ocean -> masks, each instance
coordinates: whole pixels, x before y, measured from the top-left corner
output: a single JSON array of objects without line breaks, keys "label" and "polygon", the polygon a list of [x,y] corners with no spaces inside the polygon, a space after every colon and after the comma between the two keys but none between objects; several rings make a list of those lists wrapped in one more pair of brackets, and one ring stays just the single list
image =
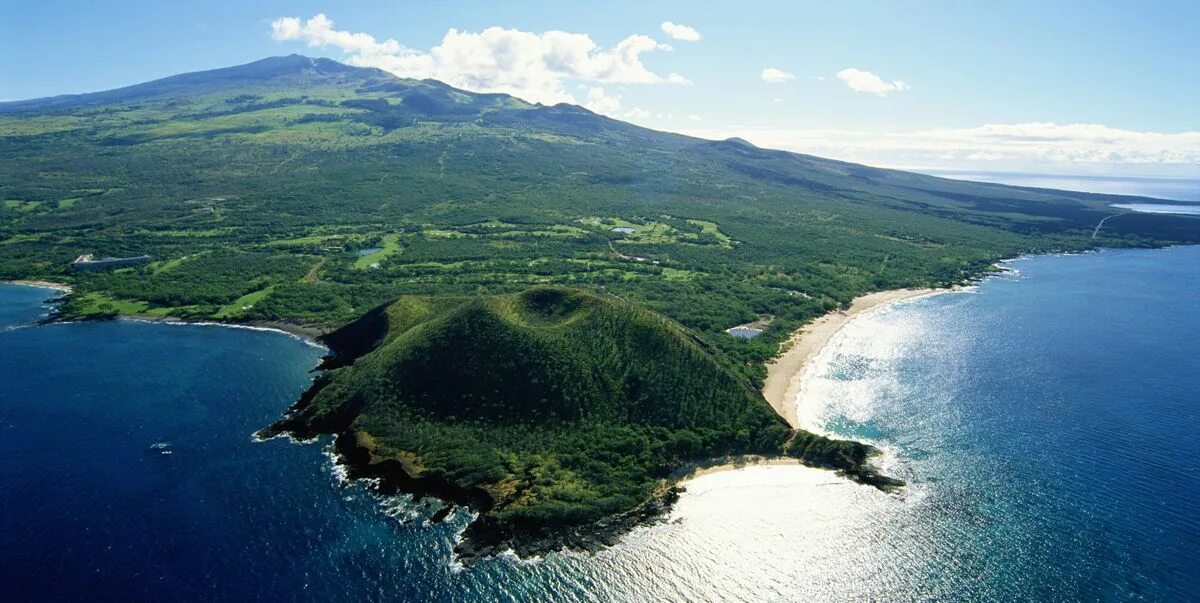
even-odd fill
[{"label": "ocean", "polygon": [[0,284],[0,600],[542,600],[553,601],[768,600],[1200,600],[1200,377],[1200,246],[1026,258],[1007,264],[1015,270],[966,291],[914,299],[863,314],[844,327],[814,360],[798,403],[803,425],[816,431],[869,440],[885,450],[882,465],[911,484],[893,496],[819,470],[793,466],[757,466],[695,478],[667,521],[634,530],[620,545],[596,555],[565,553],[529,561],[503,557],[462,569],[449,558],[454,538],[471,517],[461,509],[437,526],[425,521],[439,505],[402,496],[380,500],[362,484],[343,484],[322,443],[254,442],[251,433],[279,416],[307,385],[322,349],[277,332],[122,321],[34,326],[53,291]]},{"label": "ocean", "polygon": [[917,169],[922,173],[953,179],[997,183],[1021,186],[1120,195],[1129,195],[1171,200],[1200,202],[1200,179],[1194,178],[1147,177],[1100,175],[1070,175],[1011,172],[925,169]]}]

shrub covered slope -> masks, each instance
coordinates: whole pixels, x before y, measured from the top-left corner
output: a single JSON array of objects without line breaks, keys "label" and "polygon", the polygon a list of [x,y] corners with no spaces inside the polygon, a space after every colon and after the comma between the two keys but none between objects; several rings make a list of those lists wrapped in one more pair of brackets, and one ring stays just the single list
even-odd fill
[{"label": "shrub covered slope", "polygon": [[[543,287],[516,294],[465,298],[401,298],[326,338],[335,353],[326,372],[287,417],[271,429],[306,437],[322,433],[338,433],[349,463],[362,474],[382,477],[394,487],[439,495],[474,507],[481,513],[458,552],[467,558],[512,548],[527,553],[606,542],[671,498],[671,474],[690,463],[743,454],[781,455],[793,433],[746,380],[729,369],[724,359],[676,323],[612,297],[573,289]],[[864,445],[802,434],[795,452],[810,463],[842,470],[856,477],[875,477],[862,465],[869,451]]]}]

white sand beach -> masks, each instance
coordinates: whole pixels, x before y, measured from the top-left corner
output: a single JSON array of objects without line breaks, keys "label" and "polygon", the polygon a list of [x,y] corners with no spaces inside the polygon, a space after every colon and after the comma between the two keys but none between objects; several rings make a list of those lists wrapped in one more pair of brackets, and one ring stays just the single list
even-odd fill
[{"label": "white sand beach", "polygon": [[52,289],[66,293],[70,293],[73,289],[68,285],[54,282],[39,280],[13,280],[11,281],[0,281],[1,282],[6,282],[10,284],[36,287]]},{"label": "white sand beach", "polygon": [[798,427],[797,422],[795,403],[805,368],[821,349],[842,327],[859,314],[889,304],[922,296],[950,291],[949,289],[901,289],[870,293],[854,299],[848,309],[827,314],[798,329],[785,344],[783,353],[767,365],[768,373],[763,389],[764,396],[776,411],[794,428]]}]

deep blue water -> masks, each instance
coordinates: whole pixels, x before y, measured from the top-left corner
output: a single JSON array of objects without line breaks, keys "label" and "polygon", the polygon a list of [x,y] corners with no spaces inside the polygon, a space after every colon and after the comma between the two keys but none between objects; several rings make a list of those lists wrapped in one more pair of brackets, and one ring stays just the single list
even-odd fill
[{"label": "deep blue water", "polygon": [[1200,247],[1028,258],[1008,264],[1020,273],[988,280],[975,291],[940,295],[896,305],[849,328],[824,366],[824,378],[809,393],[809,425],[873,440],[893,450],[893,469],[914,484],[921,497],[906,520],[929,531],[931,562],[918,564],[949,592],[980,599],[1089,600],[1200,600],[1200,439],[1195,438],[1200,422]]},{"label": "deep blue water", "polygon": [[[45,312],[46,289],[0,285],[0,600],[93,599],[150,600],[820,600],[1060,600],[1200,600],[1200,294],[1200,247],[1029,258],[1011,264],[1020,274],[987,280],[976,291],[918,299],[855,320],[829,347],[799,404],[810,427],[869,439],[889,450],[884,466],[912,484],[901,497],[885,495],[814,469],[763,466],[694,480],[668,523],[639,530],[602,556],[558,555],[533,563],[497,558],[462,571],[449,563],[454,534],[470,519],[464,511],[433,527],[423,522],[433,507],[401,497],[382,502],[362,487],[340,485],[321,446],[251,441],[252,432],[276,418],[306,386],[321,350],[281,334],[241,329],[121,322],[28,326]],[[169,442],[170,456],[152,447]]]}]

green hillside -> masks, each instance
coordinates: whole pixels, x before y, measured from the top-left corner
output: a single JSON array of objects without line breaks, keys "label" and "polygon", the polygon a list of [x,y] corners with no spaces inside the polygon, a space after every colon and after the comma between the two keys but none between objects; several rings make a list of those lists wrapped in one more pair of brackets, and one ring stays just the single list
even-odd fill
[{"label": "green hillside", "polygon": [[[400,79],[382,71],[293,55],[89,94],[0,104],[0,279],[44,279],[72,284],[61,318],[103,318],[121,315],[296,324],[321,330],[338,356],[284,427],[303,433],[344,433],[338,444],[363,472],[374,466],[400,483],[487,510],[469,539],[483,550],[511,541],[516,526],[583,547],[569,527],[636,520],[636,505],[662,499],[663,476],[685,460],[741,452],[777,453],[790,435],[755,392],[781,342],[799,326],[868,292],[892,288],[948,286],[985,275],[998,260],[1024,253],[1200,242],[1200,218],[1130,213],[1109,206],[1143,199],[956,181],[756,147],[742,140],[709,141],[637,127],[570,105],[541,106],[501,94],[475,94],[434,81]],[[886,482],[862,468],[870,448],[798,433],[787,452],[867,481]],[[150,263],[94,272],[75,271],[70,262],[81,255],[150,257]],[[725,329],[751,321],[765,329],[756,339],[735,339]],[[521,292],[573,290],[545,303]]]},{"label": "green hillside", "polygon": [[[781,455],[793,433],[746,380],[731,372],[718,355],[675,323],[617,299],[572,289],[536,288],[519,294],[449,299],[403,298],[326,337],[334,353],[328,369],[288,416],[266,433],[288,432],[305,438],[324,433],[339,434],[339,446],[358,475],[384,478],[384,487],[435,494],[473,507],[482,514],[467,530],[458,553],[467,559],[512,548],[523,554],[539,554],[564,546],[585,548],[611,540],[673,497],[669,476],[689,463],[742,454]],[[832,468],[883,488],[894,484],[863,465],[871,449],[855,442],[834,442],[805,433],[791,452],[812,465]]]},{"label": "green hillside", "polygon": [[[185,74],[114,91],[0,104],[0,279],[39,278],[71,282],[78,292],[62,309],[69,318],[134,313],[232,321],[290,321],[332,330],[397,295],[454,295],[514,292],[540,283],[601,288],[679,321],[737,361],[738,370],[755,379],[790,330],[866,291],[949,284],[980,275],[999,259],[1025,252],[1200,242],[1200,219],[1130,213],[1099,222],[1120,213],[1107,203],[1128,198],[960,182],[758,148],[739,140],[708,141],[636,127],[570,105],[536,106],[505,95],[469,93],[435,81],[403,80],[381,71],[292,55],[214,71]],[[79,275],[68,264],[84,252],[100,256],[151,255],[151,265]],[[723,330],[759,318],[771,323],[755,341],[731,338]]]}]

